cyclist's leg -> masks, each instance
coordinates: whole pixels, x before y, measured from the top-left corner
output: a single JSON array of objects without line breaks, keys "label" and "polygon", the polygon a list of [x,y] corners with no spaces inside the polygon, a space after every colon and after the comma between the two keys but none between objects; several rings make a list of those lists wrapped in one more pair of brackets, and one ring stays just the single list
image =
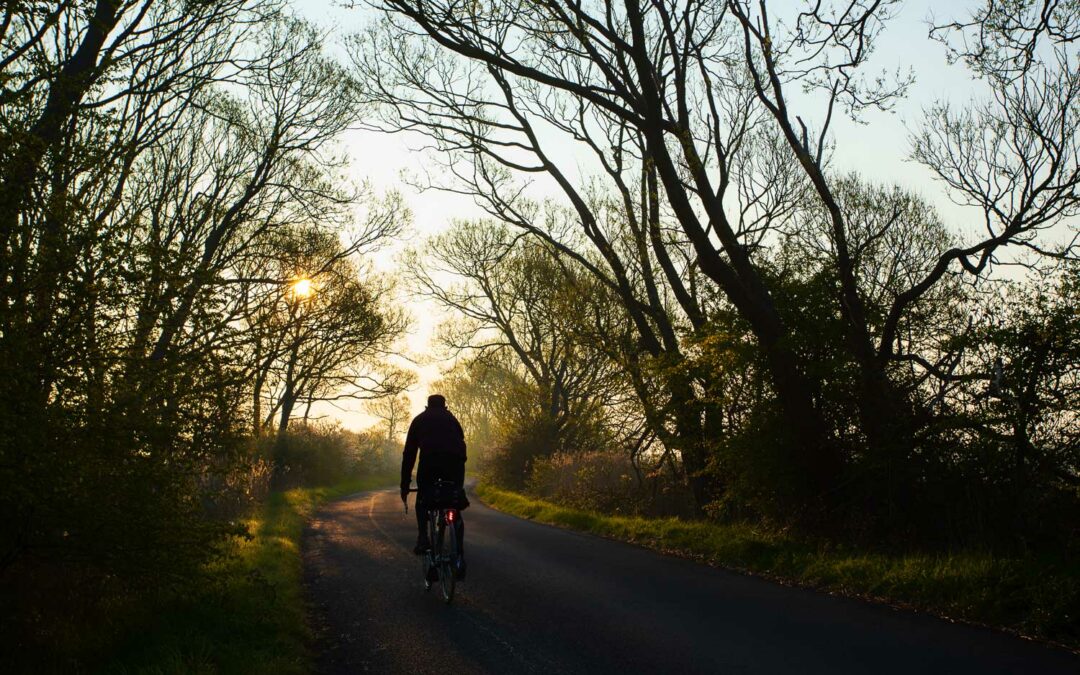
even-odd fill
[{"label": "cyclist's leg", "polygon": [[[451,478],[459,488],[463,488],[464,483],[465,465],[464,460],[460,460],[453,465]],[[464,540],[465,526],[460,509],[458,512],[457,541],[459,555],[463,556],[464,552]]]},{"label": "cyclist's leg", "polygon": [[416,508],[416,517],[418,529],[418,533],[420,537],[426,539],[427,535],[426,509],[420,508]]},{"label": "cyclist's leg", "polygon": [[418,494],[414,508],[418,529],[418,537],[417,548],[421,547],[426,544],[430,546],[427,524],[427,509],[423,503],[419,492]]}]

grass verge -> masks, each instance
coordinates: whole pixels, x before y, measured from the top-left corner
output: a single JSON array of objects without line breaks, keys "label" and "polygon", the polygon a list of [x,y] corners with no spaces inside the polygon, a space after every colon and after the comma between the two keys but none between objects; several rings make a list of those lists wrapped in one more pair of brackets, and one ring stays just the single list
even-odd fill
[{"label": "grass verge", "polygon": [[251,539],[234,541],[235,554],[208,571],[208,582],[184,598],[173,600],[139,622],[139,630],[123,643],[102,671],[112,673],[275,673],[285,674],[310,672],[309,633],[302,594],[302,566],[300,540],[304,524],[321,503],[356,492],[395,484],[398,477],[387,474],[351,480],[333,486],[295,489],[271,494],[258,517],[248,522]]},{"label": "grass verge", "polygon": [[1080,566],[1062,557],[1005,558],[977,552],[946,554],[883,554],[827,542],[807,540],[750,526],[651,518],[612,516],[564,507],[481,484],[475,491],[485,503],[496,509],[526,519],[624,541],[783,582],[924,610],[949,618],[994,626],[1080,651]]}]

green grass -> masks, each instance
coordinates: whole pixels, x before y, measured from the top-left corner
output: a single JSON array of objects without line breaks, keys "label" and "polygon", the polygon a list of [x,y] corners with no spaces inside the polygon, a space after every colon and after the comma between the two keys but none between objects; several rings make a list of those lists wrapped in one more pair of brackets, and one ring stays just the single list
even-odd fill
[{"label": "green grass", "polygon": [[623,541],[784,582],[925,610],[951,618],[1000,627],[1029,636],[1080,649],[1080,565],[1062,558],[1050,557],[1010,558],[975,552],[947,554],[886,554],[807,539],[743,524],[733,525],[681,520],[612,516],[569,508],[480,484],[476,492],[489,506],[519,517]]},{"label": "green grass", "polygon": [[248,522],[253,539],[234,541],[235,554],[209,571],[208,583],[186,596],[152,612],[109,659],[104,672],[165,674],[178,673],[305,673],[311,670],[310,636],[302,592],[302,566],[300,542],[303,525],[321,503],[356,492],[394,484],[398,478],[388,474],[353,480],[329,487],[296,489],[271,494],[258,517]]}]

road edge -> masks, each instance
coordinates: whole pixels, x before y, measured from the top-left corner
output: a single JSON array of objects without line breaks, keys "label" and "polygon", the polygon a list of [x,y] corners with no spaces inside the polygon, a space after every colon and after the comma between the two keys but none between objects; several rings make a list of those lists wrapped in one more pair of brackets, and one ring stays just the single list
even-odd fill
[{"label": "road edge", "polygon": [[[665,556],[687,560],[721,570],[759,579],[781,586],[807,590],[831,596],[851,599],[896,610],[935,617],[948,623],[971,626],[995,632],[1080,656],[1080,643],[1073,645],[1027,633],[1014,627],[955,616],[931,604],[921,604],[848,588],[835,588],[794,577],[727,563],[709,556],[678,548],[661,546],[649,540],[636,540],[592,531],[572,524],[534,517],[497,506],[481,495],[482,491],[493,490],[535,501],[539,501],[505,490],[477,484],[472,491],[478,501],[488,509],[522,520],[584,535],[635,546]],[[584,514],[589,513],[546,502],[540,502],[555,508]],[[603,517],[603,514],[589,514]]]}]

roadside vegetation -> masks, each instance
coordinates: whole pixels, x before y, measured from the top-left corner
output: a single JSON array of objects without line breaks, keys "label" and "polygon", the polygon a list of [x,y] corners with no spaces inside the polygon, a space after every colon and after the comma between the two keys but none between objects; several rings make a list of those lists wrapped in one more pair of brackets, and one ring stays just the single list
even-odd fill
[{"label": "roadside vegetation", "polygon": [[245,522],[252,538],[238,538],[230,542],[230,557],[209,567],[206,580],[191,592],[145,614],[108,657],[104,673],[246,673],[305,674],[313,671],[312,640],[302,588],[301,534],[305,523],[322,503],[360,491],[395,485],[398,477],[391,471],[322,487],[294,489],[272,493],[258,515]]},{"label": "roadside vegetation", "polygon": [[396,449],[380,434],[350,434],[330,425],[295,425],[286,440],[293,451],[282,489],[269,491],[270,473],[261,476],[262,492],[239,514],[235,522],[240,534],[226,539],[211,560],[185,580],[133,591],[118,583],[99,589],[100,597],[87,592],[62,595],[66,586],[37,581],[30,593],[7,589],[28,620],[10,625],[3,644],[12,668],[29,672],[186,673],[302,673],[311,672],[310,633],[302,590],[301,534],[305,523],[322,503],[351,493],[397,484]]},{"label": "roadside vegetation", "polygon": [[758,525],[733,524],[635,516],[615,516],[566,507],[480,483],[476,493],[491,507],[522,518],[632,543],[663,552],[778,581],[927,611],[944,617],[993,626],[1080,650],[1080,624],[1076,620],[1080,607],[1080,568],[1069,558],[1048,556],[999,556],[989,552],[926,553],[874,551],[862,546],[842,546],[832,541],[803,536]]}]

